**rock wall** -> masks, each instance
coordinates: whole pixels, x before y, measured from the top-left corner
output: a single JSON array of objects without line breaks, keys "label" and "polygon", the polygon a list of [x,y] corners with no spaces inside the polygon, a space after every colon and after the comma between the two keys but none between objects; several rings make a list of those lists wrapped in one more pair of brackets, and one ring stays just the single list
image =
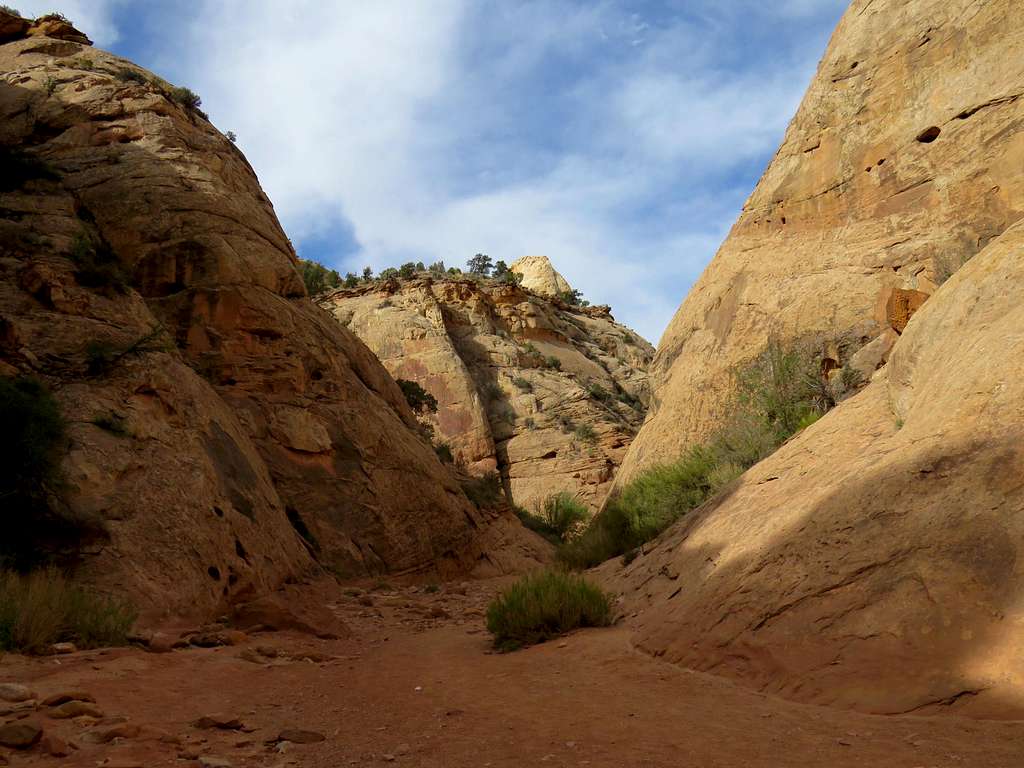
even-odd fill
[{"label": "rock wall", "polygon": [[[0,196],[0,373],[40,376],[55,392],[70,423],[70,448],[64,463],[66,512],[95,521],[107,533],[85,554],[80,573],[105,587],[130,591],[152,610],[209,611],[251,586],[266,590],[320,562],[341,574],[432,569],[445,573],[511,567],[546,556],[539,542],[504,516],[482,513],[465,498],[456,479],[415,431],[416,422],[396,384],[364,344],[310,302],[295,268],[295,254],[244,156],[166,83],[124,60],[91,47],[69,24],[39,35],[0,11],[0,27],[8,41],[0,47],[0,145],[4,167]],[[487,547],[507,543],[508,557]]]},{"label": "rock wall", "polygon": [[496,281],[423,275],[411,280],[379,282],[354,289],[341,289],[319,298],[319,302],[370,346],[394,377],[416,381],[438,400],[438,413],[426,417],[438,442],[448,443],[457,461],[476,473],[499,469],[515,503],[532,510],[553,492],[569,491],[595,509],[602,503],[616,469],[643,417],[647,393],[646,368],[654,348],[613,320],[606,308],[574,307],[515,285]]},{"label": "rock wall", "polygon": [[804,701],[885,713],[960,713],[981,717],[1024,717],[1024,667],[1021,663],[1024,518],[1024,302],[1024,99],[1024,33],[1015,2],[856,0],[842,20],[786,139],[720,252],[678,312],[655,359],[656,406],[626,459],[629,471],[678,454],[681,447],[715,427],[725,398],[728,366],[761,349],[769,332],[794,336],[806,331],[860,335],[877,360],[871,383],[745,474],[737,483],[675,525],[627,567],[616,561],[602,566],[601,576],[620,592],[640,647],[676,663],[733,677],[747,685]]},{"label": "rock wall", "polygon": [[623,595],[640,647],[675,663],[738,678],[742,683],[799,700],[882,713],[912,712],[931,715],[950,711],[981,717],[1024,717],[1024,602],[1024,365],[1024,223],[1019,223],[986,247],[945,284],[911,320],[887,364],[873,382],[749,471],[735,486],[670,529],[627,568],[615,561],[602,567],[603,577]]},{"label": "rock wall", "polygon": [[632,446],[619,475],[625,481],[645,466],[672,458],[717,427],[730,390],[729,369],[760,351],[770,335],[784,338],[816,333],[871,344],[871,364],[883,363],[904,322],[887,311],[896,292],[915,291],[920,299],[929,295],[944,278],[1024,215],[1024,35],[1016,18],[1020,9],[1012,0],[938,2],[931,0],[855,0],[841,21],[811,85],[776,154],[721,249],[682,304],[662,338],[651,369],[654,394],[648,420]]}]

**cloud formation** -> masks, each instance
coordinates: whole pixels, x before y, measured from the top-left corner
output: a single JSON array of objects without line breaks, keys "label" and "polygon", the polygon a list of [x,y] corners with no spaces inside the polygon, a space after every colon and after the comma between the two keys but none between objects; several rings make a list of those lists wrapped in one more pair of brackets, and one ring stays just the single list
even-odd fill
[{"label": "cloud formation", "polygon": [[[545,254],[593,302],[611,303],[616,316],[655,342],[694,279],[707,264],[779,141],[846,1],[842,0],[635,2],[456,0],[385,0],[327,3],[310,0],[194,0],[186,16],[175,3],[153,0],[144,13],[131,4],[118,9],[123,39],[140,37],[114,47],[199,92],[216,125],[235,131],[301,255],[347,270],[387,266],[410,260],[461,265],[478,250],[508,261],[527,254]],[[116,0],[89,0],[91,35],[107,29]]]}]

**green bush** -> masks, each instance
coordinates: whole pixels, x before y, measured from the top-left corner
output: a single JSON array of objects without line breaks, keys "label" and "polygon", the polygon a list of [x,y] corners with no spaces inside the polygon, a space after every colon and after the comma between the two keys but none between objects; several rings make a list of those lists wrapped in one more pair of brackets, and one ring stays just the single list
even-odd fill
[{"label": "green bush", "polygon": [[571,494],[565,491],[548,496],[542,503],[539,516],[561,540],[565,540],[590,516],[587,507]]},{"label": "green bush", "polygon": [[533,392],[533,386],[531,382],[526,379],[522,377],[515,377],[512,381],[513,385],[519,389],[524,392]]},{"label": "green bush", "polygon": [[773,342],[758,356],[734,372],[735,394],[728,419],[706,443],[691,447],[678,461],[649,468],[610,499],[582,536],[561,546],[559,557],[569,567],[586,568],[635,550],[658,535],[676,520],[697,507],[738,478],[747,469],[772,453],[789,437],[810,424],[835,405],[835,398],[821,371],[821,359],[808,344],[796,344],[787,348]]},{"label": "green bush", "polygon": [[343,283],[344,287],[349,289],[354,288],[358,286],[360,281],[358,276],[351,272],[347,272],[345,276]]},{"label": "green bush", "polygon": [[138,84],[146,84],[150,81],[144,73],[138,70],[125,67],[119,70],[118,76],[122,81],[135,83]]},{"label": "green bush", "polygon": [[612,609],[610,596],[578,575],[548,570],[525,576],[496,597],[488,607],[486,617],[487,630],[494,636],[494,646],[503,651],[509,651],[555,638],[577,628],[609,626],[612,622]]},{"label": "green bush", "polygon": [[461,485],[467,497],[479,508],[495,507],[503,498],[503,491],[500,477],[497,472],[492,471],[477,477],[469,477],[462,480]]},{"label": "green bush", "polygon": [[544,367],[560,371],[562,366],[561,360],[557,356],[552,355],[545,358],[544,361]]},{"label": "green bush", "polygon": [[587,443],[592,444],[597,441],[597,435],[593,427],[589,424],[584,423],[575,427],[574,433],[577,439]]},{"label": "green bush", "polygon": [[202,100],[196,93],[185,87],[173,87],[168,93],[169,98],[186,109],[194,112],[207,119],[206,113],[201,110]]},{"label": "green bush", "polygon": [[396,380],[404,395],[407,402],[414,412],[420,413],[429,412],[437,412],[438,408],[438,404],[436,398],[428,392],[417,382],[411,380],[401,379]]},{"label": "green bush", "polygon": [[98,596],[70,583],[55,569],[50,568],[23,575],[8,571],[0,573],[0,650],[32,651],[41,650],[56,642],[71,641],[81,648],[126,645],[128,634],[136,618],[136,612],[128,603],[112,598]]},{"label": "green bush", "polygon": [[329,270],[318,262],[300,259],[297,265],[309,295],[313,296],[330,289],[339,287],[343,281],[337,270]]},{"label": "green bush", "polygon": [[447,443],[441,443],[434,446],[435,453],[441,461],[442,463],[449,464],[454,464],[454,457],[449,444]]},{"label": "green bush", "polygon": [[21,17],[21,12],[12,7],[7,5],[0,5],[0,10],[15,16]]},{"label": "green bush", "polygon": [[401,265],[398,270],[399,276],[404,279],[410,279],[414,277],[417,271],[417,264],[410,262]]}]

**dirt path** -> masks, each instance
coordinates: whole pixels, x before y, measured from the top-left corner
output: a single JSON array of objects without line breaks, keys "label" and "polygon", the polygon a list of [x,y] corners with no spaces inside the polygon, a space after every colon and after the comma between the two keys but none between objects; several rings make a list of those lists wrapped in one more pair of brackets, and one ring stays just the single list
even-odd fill
[{"label": "dirt path", "polygon": [[[754,693],[714,677],[680,670],[632,650],[625,628],[583,631],[557,642],[506,655],[491,654],[481,612],[495,584],[473,584],[463,596],[445,588],[435,595],[415,588],[325,598],[354,630],[352,639],[324,641],[293,633],[256,634],[238,646],[157,654],[131,649],[40,659],[7,656],[0,665],[0,681],[24,682],[42,697],[73,688],[90,692],[106,719],[52,720],[43,711],[27,708],[0,719],[34,721],[80,747],[64,760],[44,755],[38,746],[25,754],[1,750],[13,766],[55,765],[119,768],[169,766],[293,766],[400,765],[445,768],[493,766],[678,766],[721,767],[849,766],[1018,768],[1024,759],[1024,723],[983,722],[945,718],[879,717],[798,705]],[[318,743],[266,745],[287,729],[314,731],[327,737]],[[241,730],[200,730],[191,723],[210,715],[241,721]],[[113,728],[123,735],[107,744],[90,743]]]}]

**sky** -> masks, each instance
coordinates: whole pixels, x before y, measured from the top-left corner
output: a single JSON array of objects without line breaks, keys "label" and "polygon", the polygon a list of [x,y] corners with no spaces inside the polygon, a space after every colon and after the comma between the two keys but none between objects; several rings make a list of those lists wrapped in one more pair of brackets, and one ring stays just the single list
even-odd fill
[{"label": "sky", "polygon": [[214,125],[235,132],[299,255],[345,272],[418,261],[462,267],[478,251],[510,263],[519,256],[543,254],[590,302],[611,304],[614,316],[655,344],[686,293],[715,253],[778,145],[848,0],[208,0],[17,0],[11,3],[28,16],[58,9],[102,46],[199,93]]}]

